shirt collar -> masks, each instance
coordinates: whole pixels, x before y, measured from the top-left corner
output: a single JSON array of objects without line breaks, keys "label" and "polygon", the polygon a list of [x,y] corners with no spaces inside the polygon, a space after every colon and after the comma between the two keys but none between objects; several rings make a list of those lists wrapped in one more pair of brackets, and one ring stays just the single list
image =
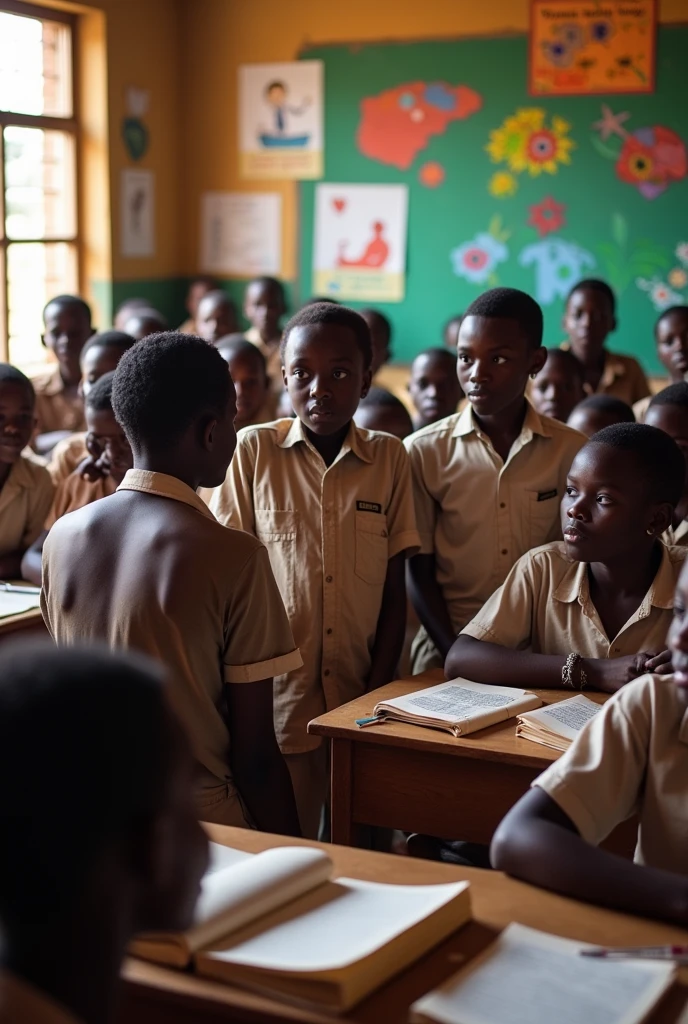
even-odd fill
[{"label": "shirt collar", "polygon": [[[347,434],[336,461],[345,455],[350,451],[362,461],[369,464],[373,463],[373,455],[368,451],[364,433],[352,420]],[[302,441],[310,449],[315,450],[305,431],[301,420],[297,417],[293,421],[284,438],[277,444],[282,448],[290,448]]]},{"label": "shirt collar", "polygon": [[[605,387],[609,387],[618,378],[625,376],[626,372],[626,366],[622,360],[618,358],[615,354],[604,349],[605,359],[603,371],[598,388],[599,390]],[[559,348],[563,351],[571,351],[571,345],[567,340],[560,344]]]},{"label": "shirt collar", "polygon": [[49,375],[45,381],[42,388],[42,393],[48,396],[54,396],[61,393],[66,389],[60,373],[59,367],[56,367]]},{"label": "shirt collar", "polygon": [[186,484],[176,477],[160,473],[138,469],[129,469],[117,490],[132,490],[164,497],[187,504],[208,518],[215,520],[215,517],[200,496]]},{"label": "shirt collar", "polygon": [[3,971],[0,977],[0,1017],[7,1020],[30,1021],[34,1024],[79,1024],[76,1018],[65,1008],[57,1003],[48,995],[7,971]]},{"label": "shirt collar", "polygon": [[[526,412],[523,423],[520,436],[524,443],[530,441],[535,434],[545,437],[552,437],[552,432],[544,420],[526,398]],[[454,437],[466,436],[474,432],[477,436],[481,434],[469,402],[458,416],[453,433]]]},{"label": "shirt collar", "polygon": [[[659,567],[654,579],[637,612],[637,617],[642,618],[648,615],[651,607],[670,610],[673,606],[675,585],[674,572],[667,547],[662,543],[662,555]],[[570,566],[553,594],[555,599],[564,603],[571,603],[577,600],[583,608],[589,601],[588,563],[571,561]]]}]

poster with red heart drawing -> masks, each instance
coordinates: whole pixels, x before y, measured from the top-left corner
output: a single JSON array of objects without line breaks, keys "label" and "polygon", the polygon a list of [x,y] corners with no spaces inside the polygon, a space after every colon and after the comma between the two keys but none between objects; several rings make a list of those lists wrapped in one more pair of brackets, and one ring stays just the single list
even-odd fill
[{"label": "poster with red heart drawing", "polygon": [[398,302],[404,299],[406,257],[408,189],[402,185],[320,184],[316,187],[313,260],[313,292],[344,300]]}]

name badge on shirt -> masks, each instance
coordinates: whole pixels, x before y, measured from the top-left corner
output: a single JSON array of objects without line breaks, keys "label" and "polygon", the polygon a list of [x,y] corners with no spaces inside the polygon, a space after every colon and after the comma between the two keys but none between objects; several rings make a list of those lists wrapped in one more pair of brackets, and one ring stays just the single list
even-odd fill
[{"label": "name badge on shirt", "polygon": [[548,500],[557,497],[557,489],[552,489],[546,491],[538,492],[537,502],[539,502]]},{"label": "name badge on shirt", "polygon": [[382,514],[382,508],[381,504],[373,502],[358,500],[356,503],[356,507],[357,511],[368,512]]}]

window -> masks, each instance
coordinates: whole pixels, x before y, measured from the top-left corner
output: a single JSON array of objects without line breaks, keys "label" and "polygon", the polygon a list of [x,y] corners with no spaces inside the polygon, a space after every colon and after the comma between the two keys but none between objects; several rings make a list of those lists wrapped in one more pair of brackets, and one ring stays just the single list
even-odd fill
[{"label": "window", "polygon": [[0,361],[9,361],[30,373],[45,363],[45,351],[41,342],[43,305],[55,294],[78,291],[78,233],[76,187],[76,121],[74,116],[73,17],[60,11],[51,11],[10,0],[0,0]]}]

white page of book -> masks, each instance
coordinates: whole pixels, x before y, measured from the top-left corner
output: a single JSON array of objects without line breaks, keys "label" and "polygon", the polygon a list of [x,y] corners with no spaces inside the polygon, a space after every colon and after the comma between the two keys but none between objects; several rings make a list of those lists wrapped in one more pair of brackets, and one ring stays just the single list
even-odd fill
[{"label": "white page of book", "polygon": [[581,729],[601,710],[601,706],[582,695],[571,698],[520,716],[523,720],[540,722],[545,727],[558,734],[570,739],[574,738]]},{"label": "white page of book", "polygon": [[0,590],[0,618],[8,617],[14,615],[20,614],[40,607],[40,593],[35,594],[30,594],[16,593]]},{"label": "white page of book", "polygon": [[223,950],[214,951],[209,955],[228,962],[280,971],[311,972],[330,970],[346,966],[368,955],[431,914],[457,895],[468,883],[416,886],[390,885],[345,878],[340,878],[307,897],[300,914]]},{"label": "white page of book", "polygon": [[204,876],[204,879],[219,871],[237,864],[254,856],[253,854],[215,843],[209,841],[209,865]]},{"label": "white page of book", "polygon": [[392,707],[419,716],[424,715],[449,723],[464,719],[480,713],[506,707],[523,697],[526,691],[522,689],[483,684],[462,679],[457,679],[383,702],[382,707]]},{"label": "white page of book", "polygon": [[577,954],[585,945],[545,934],[518,924],[510,924],[492,947],[492,952],[474,968],[456,976],[445,985],[417,1001],[412,1007],[411,1020],[418,1020],[418,1014],[442,1024],[599,1024],[635,1024],[646,1015],[675,975],[674,965],[647,961],[623,962],[583,957]]}]

